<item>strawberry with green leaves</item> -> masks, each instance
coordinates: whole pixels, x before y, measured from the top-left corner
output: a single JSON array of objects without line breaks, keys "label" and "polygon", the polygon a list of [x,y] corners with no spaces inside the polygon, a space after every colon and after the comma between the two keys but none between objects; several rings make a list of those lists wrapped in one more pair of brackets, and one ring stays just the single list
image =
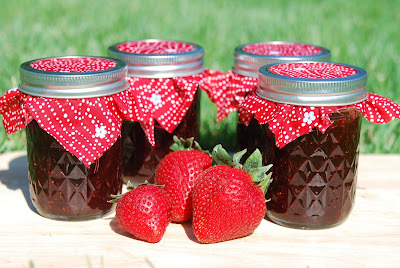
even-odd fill
[{"label": "strawberry with green leaves", "polygon": [[156,185],[164,185],[163,190],[168,193],[171,200],[173,210],[172,215],[172,222],[183,222],[192,219],[192,189],[199,174],[209,167],[211,167],[213,159],[208,152],[202,150],[199,144],[192,138],[186,140],[175,136],[174,137],[175,144],[170,147],[173,151],[161,160],[156,170],[154,180]]},{"label": "strawberry with green leaves", "polygon": [[112,195],[113,200],[108,202],[117,203],[116,210],[115,208],[117,224],[123,229],[141,240],[153,243],[159,242],[163,236],[171,220],[172,210],[171,204],[168,195],[158,186],[145,183],[135,188],[129,181],[127,185],[128,192],[120,195]]},{"label": "strawberry with green leaves", "polygon": [[211,167],[206,170],[199,176],[193,189],[192,197],[193,199],[193,220],[192,224],[195,235],[201,243],[215,243],[225,241],[250,235],[259,225],[265,216],[266,210],[266,206],[265,193],[271,181],[271,173],[266,174],[272,165],[262,166],[262,159],[261,154],[258,149],[246,160],[244,164],[240,164],[240,160],[247,150],[244,150],[233,155],[233,161],[221,145],[217,145],[213,150],[213,156],[214,160],[217,165]]}]

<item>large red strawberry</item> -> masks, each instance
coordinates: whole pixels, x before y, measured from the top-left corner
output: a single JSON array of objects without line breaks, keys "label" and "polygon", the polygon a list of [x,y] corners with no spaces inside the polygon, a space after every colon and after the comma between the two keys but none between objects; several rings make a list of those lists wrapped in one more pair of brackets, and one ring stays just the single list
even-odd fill
[{"label": "large red strawberry", "polygon": [[171,219],[172,209],[168,195],[161,189],[155,185],[143,184],[135,188],[129,181],[127,187],[130,191],[122,195],[113,195],[114,200],[109,202],[117,202],[116,211],[116,216],[117,223],[121,228],[135,236],[136,238],[153,243],[159,242],[163,236]]},{"label": "large red strawberry", "polygon": [[202,151],[200,145],[192,138],[185,140],[175,136],[174,138],[175,144],[170,147],[173,151],[161,160],[156,170],[154,180],[156,185],[164,185],[163,190],[167,192],[170,197],[173,209],[172,216],[172,222],[182,222],[192,219],[192,199],[191,192],[198,175],[207,168],[211,167],[213,159],[208,152]]},{"label": "large red strawberry", "polygon": [[242,237],[250,235],[259,225],[265,216],[266,206],[265,193],[271,181],[271,173],[265,175],[272,165],[262,166],[261,157],[261,153],[257,150],[249,157],[243,165],[240,164],[241,157],[245,154],[246,150],[236,153],[233,157],[233,161],[225,150],[218,144],[213,151],[213,156],[217,165],[205,170],[199,177],[193,189],[193,227],[194,233],[201,243],[215,243]]}]

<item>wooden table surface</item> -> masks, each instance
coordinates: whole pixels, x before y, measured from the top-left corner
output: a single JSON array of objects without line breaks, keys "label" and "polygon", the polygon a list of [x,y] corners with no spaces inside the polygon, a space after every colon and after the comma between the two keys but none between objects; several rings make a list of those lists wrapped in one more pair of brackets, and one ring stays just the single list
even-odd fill
[{"label": "wooden table surface", "polygon": [[198,243],[191,229],[191,224],[170,224],[161,242],[152,244],[136,240],[119,229],[112,215],[94,221],[78,222],[68,222],[49,220],[37,214],[30,200],[28,187],[26,154],[22,152],[0,154],[0,267],[29,267],[30,263],[37,267],[230,267],[400,267],[400,155],[360,155],[356,203],[351,215],[345,223],[335,228],[324,230],[299,230],[282,227],[265,220],[251,236],[217,244],[205,245]]}]

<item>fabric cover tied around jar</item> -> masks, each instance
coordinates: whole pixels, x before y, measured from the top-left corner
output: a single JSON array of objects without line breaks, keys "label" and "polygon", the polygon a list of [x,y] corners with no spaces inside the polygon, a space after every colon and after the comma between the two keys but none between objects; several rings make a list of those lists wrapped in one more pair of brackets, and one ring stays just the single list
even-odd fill
[{"label": "fabric cover tied around jar", "polygon": [[180,123],[185,116],[195,98],[198,88],[203,89],[212,101],[218,105],[223,102],[223,97],[218,90],[205,86],[205,81],[218,76],[220,72],[203,68],[203,58],[204,52],[202,47],[192,43],[170,40],[146,39],[120,43],[109,47],[108,51],[109,56],[127,61],[130,87],[127,93],[129,98],[128,103],[120,103],[121,107],[126,104],[129,111],[126,119],[140,123],[149,141],[154,147],[156,142],[154,135],[155,120],[168,132],[172,133]]},{"label": "fabric cover tied around jar", "polygon": [[[371,93],[367,93],[367,97],[363,100],[349,105],[326,105],[322,106],[312,105],[297,105],[269,100],[259,95],[255,89],[239,106],[239,119],[241,123],[248,125],[253,117],[261,124],[268,124],[269,129],[274,133],[276,146],[280,149],[298,137],[308,133],[317,127],[323,134],[332,123],[328,115],[341,109],[354,108],[361,112],[368,121],[374,123],[384,124],[396,119],[400,119],[400,105],[391,100],[379,95]],[[333,63],[300,62],[288,64],[286,69],[284,64],[280,65],[276,65],[276,74],[285,76],[302,77],[309,79],[317,79],[327,75],[332,76],[334,72],[331,75]],[[310,68],[316,69],[314,74],[307,71],[310,69],[309,65],[314,65]],[[349,67],[349,72],[353,71]],[[349,73],[350,76],[355,74]]]},{"label": "fabric cover tied around jar", "polygon": [[[78,89],[76,95],[68,98],[41,96],[35,96],[26,94],[17,88],[9,90],[0,98],[0,112],[3,116],[3,123],[7,134],[13,133],[26,127],[32,120],[36,120],[40,127],[53,137],[67,150],[81,161],[88,167],[103,155],[116,141],[119,136],[123,119],[129,115],[130,111],[128,107],[129,98],[126,90],[128,86],[126,75],[126,65],[124,71],[124,79],[117,81],[118,88],[111,89],[110,95],[97,97],[93,96],[85,98]],[[87,72],[92,73],[111,69],[116,66],[116,60],[96,57],[75,57],[50,58],[30,63],[30,68],[41,71],[50,72],[77,74]],[[71,94],[72,89],[68,89],[66,94]],[[115,89],[120,92],[112,94]],[[28,86],[21,83],[20,87]]]}]

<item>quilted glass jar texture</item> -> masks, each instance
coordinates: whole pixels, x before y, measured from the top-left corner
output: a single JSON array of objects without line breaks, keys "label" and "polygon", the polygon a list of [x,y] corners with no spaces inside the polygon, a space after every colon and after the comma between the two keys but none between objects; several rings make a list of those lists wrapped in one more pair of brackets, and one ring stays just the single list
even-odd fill
[{"label": "quilted glass jar texture", "polygon": [[[268,217],[279,224],[297,228],[314,229],[333,227],[342,223],[349,216],[355,201],[361,120],[361,113],[354,109],[342,110],[338,113],[329,114],[333,124],[323,133],[318,130],[313,130],[309,133],[299,137],[280,149],[273,145],[273,149],[266,149],[272,151],[272,155],[265,155],[265,161],[273,162],[274,181],[269,190],[267,197],[272,201],[268,203]],[[267,137],[273,137],[273,133],[269,130],[267,126],[263,124],[261,133]]]},{"label": "quilted glass jar texture", "polygon": [[118,139],[111,148],[106,151],[96,162],[88,167],[75,156],[70,153],[51,136],[40,127],[35,120],[26,127],[28,170],[30,195],[34,206],[40,214],[46,217],[61,220],[85,220],[100,217],[113,210],[114,205],[108,202],[111,194],[117,194],[121,192],[122,180],[122,146],[121,139]]}]

